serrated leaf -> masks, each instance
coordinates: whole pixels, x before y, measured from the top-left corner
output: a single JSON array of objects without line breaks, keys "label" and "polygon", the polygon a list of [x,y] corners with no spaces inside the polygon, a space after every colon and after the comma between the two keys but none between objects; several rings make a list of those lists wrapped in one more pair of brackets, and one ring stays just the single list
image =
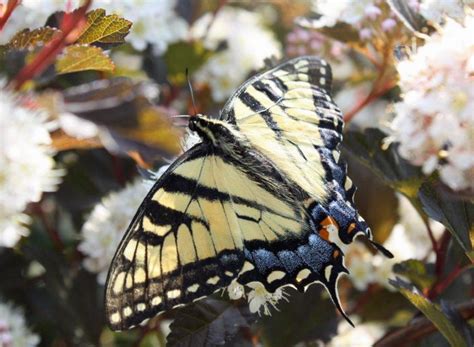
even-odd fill
[{"label": "serrated leaf", "polygon": [[403,295],[419,310],[431,321],[452,346],[463,347],[467,347],[466,343],[462,337],[450,321],[437,305],[433,303],[419,293],[413,286],[399,278],[395,280],[389,280],[392,285],[399,290],[402,295]]},{"label": "serrated leaf", "polygon": [[58,74],[63,74],[88,70],[105,71],[113,71],[115,67],[111,59],[104,53],[102,49],[98,47],[78,45],[74,45],[66,48],[61,56],[56,61],[55,67]]},{"label": "serrated leaf", "polygon": [[174,321],[170,326],[171,331],[167,338],[167,345],[171,347],[186,346],[202,346],[223,345],[235,336],[242,327],[248,327],[251,319],[247,306],[239,308],[226,301],[216,299],[211,297],[181,309],[177,313]]},{"label": "serrated leaf", "polygon": [[430,288],[434,281],[434,277],[428,273],[426,266],[423,262],[415,259],[410,259],[394,265],[393,270],[396,273],[406,277],[407,278],[421,289]]},{"label": "serrated leaf", "polygon": [[202,43],[198,41],[192,42],[179,42],[169,46],[164,56],[165,61],[168,74],[168,77],[172,83],[180,85],[185,83],[186,79],[185,72],[187,68],[190,74],[201,66],[211,56],[211,52],[204,47]]},{"label": "serrated leaf", "polygon": [[59,29],[48,27],[41,27],[33,30],[25,29],[20,31],[14,35],[6,46],[7,49],[16,49],[18,50],[31,48],[37,46],[43,45],[48,42],[56,35],[60,33]]},{"label": "serrated leaf", "polygon": [[412,165],[398,154],[398,146],[394,143],[385,149],[384,144],[384,139],[388,136],[378,129],[370,128],[362,132],[350,131],[345,134],[343,145],[346,150],[374,172],[393,188],[403,193],[410,198],[416,198],[419,189],[424,179],[420,169]]},{"label": "serrated leaf", "polygon": [[84,30],[76,42],[82,44],[93,44],[105,49],[108,49],[114,46],[125,43],[124,39],[128,34],[133,23],[114,14],[110,15],[106,15],[106,11],[103,9],[97,9],[87,13],[87,23]]},{"label": "serrated leaf", "polygon": [[450,232],[453,237],[462,248],[470,259],[474,261],[473,247],[471,240],[471,236],[474,232],[474,228],[473,224],[474,218],[474,205],[472,202],[459,199],[453,196],[439,186],[439,187],[434,186],[431,182],[427,182],[422,185],[418,194],[423,209],[428,216],[444,225]]}]

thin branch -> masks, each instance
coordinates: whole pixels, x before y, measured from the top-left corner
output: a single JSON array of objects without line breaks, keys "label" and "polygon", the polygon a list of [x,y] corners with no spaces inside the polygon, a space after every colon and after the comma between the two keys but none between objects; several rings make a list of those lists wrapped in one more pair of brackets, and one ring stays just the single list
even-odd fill
[{"label": "thin branch", "polygon": [[19,0],[8,0],[8,2],[3,13],[0,18],[0,31],[2,30],[10,17],[14,10],[19,4]]},{"label": "thin branch", "polygon": [[442,293],[445,289],[451,285],[453,281],[457,278],[465,271],[472,267],[472,265],[470,264],[466,266],[462,267],[458,264],[454,268],[445,278],[436,282],[432,287],[429,292],[427,297],[431,300],[435,298]]},{"label": "thin branch", "polygon": [[345,122],[350,122],[358,112],[359,112],[365,107],[377,99],[385,94],[397,85],[395,81],[390,81],[380,88],[377,88],[376,85],[378,83],[374,83],[374,86],[370,93],[362,100],[351,110],[345,114],[344,119]]},{"label": "thin branch", "polygon": [[61,252],[64,250],[64,245],[57,229],[50,224],[44,211],[41,205],[41,203],[35,203],[31,205],[34,213],[38,216],[42,223],[51,241],[56,249]]},{"label": "thin branch", "polygon": [[53,38],[51,41],[46,44],[30,63],[23,67],[11,83],[12,87],[18,90],[26,81],[30,80],[42,72],[53,62],[55,58],[62,50],[66,45],[73,43],[81,32],[82,31],[77,28],[80,27],[80,22],[85,19],[85,14],[90,5],[93,0],[87,0],[85,4],[72,13],[65,13],[61,25],[61,33]]},{"label": "thin branch", "polygon": [[438,255],[439,247],[435,238],[432,230],[427,220],[423,219],[425,225],[427,230],[428,235],[432,244],[433,251],[434,251],[436,255]]},{"label": "thin branch", "polygon": [[[413,342],[433,333],[437,330],[433,323],[425,317],[423,316],[415,319],[407,326],[394,331],[390,332],[384,336],[373,345],[375,347],[389,347],[394,346],[398,347],[405,346],[409,346],[413,345]],[[461,316],[464,320],[468,320],[474,317],[474,300],[457,305],[453,307]]]},{"label": "thin branch", "polygon": [[442,275],[445,263],[445,260],[449,243],[450,239],[451,239],[451,235],[447,229],[446,228],[438,243],[438,249],[436,253],[435,273],[438,278]]}]

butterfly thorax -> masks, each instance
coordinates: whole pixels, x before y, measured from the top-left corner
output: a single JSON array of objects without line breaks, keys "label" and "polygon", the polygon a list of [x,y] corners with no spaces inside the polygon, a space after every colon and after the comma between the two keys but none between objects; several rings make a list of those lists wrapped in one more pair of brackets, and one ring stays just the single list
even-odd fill
[{"label": "butterfly thorax", "polygon": [[232,153],[236,146],[245,147],[247,146],[247,142],[243,136],[234,128],[232,124],[220,120],[207,117],[207,116],[198,114],[198,115],[191,117],[189,121],[189,126],[190,130],[194,131],[201,137],[204,142],[210,143],[217,148],[219,148],[225,152]]}]

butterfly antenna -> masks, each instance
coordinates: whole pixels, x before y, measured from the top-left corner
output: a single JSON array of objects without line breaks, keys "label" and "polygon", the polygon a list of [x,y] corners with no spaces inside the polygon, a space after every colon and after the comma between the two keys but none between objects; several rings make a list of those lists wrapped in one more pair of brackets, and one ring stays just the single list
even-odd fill
[{"label": "butterfly antenna", "polygon": [[193,106],[194,113],[194,117],[197,113],[195,101],[193,90],[189,76],[189,72],[188,68],[186,68],[185,72],[188,85],[190,93]]}]

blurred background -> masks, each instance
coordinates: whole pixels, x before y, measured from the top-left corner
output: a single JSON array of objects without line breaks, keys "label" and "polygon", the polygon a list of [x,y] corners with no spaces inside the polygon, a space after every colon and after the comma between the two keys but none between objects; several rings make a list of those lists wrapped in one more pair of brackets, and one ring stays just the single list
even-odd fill
[{"label": "blurred background", "polygon": [[[215,346],[473,346],[473,273],[474,167],[474,22],[472,1],[452,0],[310,0],[237,1],[213,0],[94,0],[0,0],[0,346]],[[274,301],[254,294],[236,301],[220,294],[157,317],[143,327],[115,334],[106,327],[103,309],[104,283],[111,258],[133,215],[153,183],[176,157],[197,141],[186,129],[187,119],[175,116],[199,113],[217,117],[223,104],[247,78],[288,58],[312,54],[328,60],[333,70],[333,98],[343,112],[346,123],[342,154],[349,167],[349,175],[358,187],[356,205],[371,227],[376,239],[396,256],[389,260],[356,241],[346,253],[345,262],[351,274],[339,281],[340,300],[357,327],[353,328],[337,313],[324,289],[316,284],[303,294],[287,289],[287,300]],[[186,73],[195,96],[193,105]]]}]

